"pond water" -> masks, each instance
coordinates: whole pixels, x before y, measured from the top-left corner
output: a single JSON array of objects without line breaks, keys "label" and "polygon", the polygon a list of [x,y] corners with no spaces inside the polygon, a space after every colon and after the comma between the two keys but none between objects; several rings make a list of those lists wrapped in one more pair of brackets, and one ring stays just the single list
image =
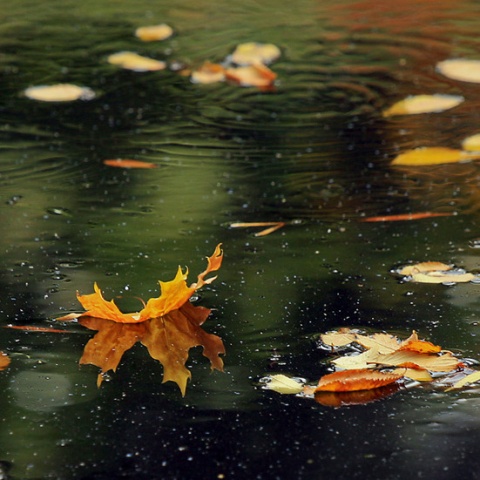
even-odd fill
[{"label": "pond water", "polygon": [[[477,84],[449,80],[434,69],[437,62],[451,58],[479,58],[478,22],[480,6],[475,0],[335,1],[272,1],[181,0],[161,2],[123,0],[114,2],[16,0],[0,12],[0,111],[1,325],[62,328],[67,334],[1,328],[0,349],[11,357],[11,366],[0,373],[0,477],[13,479],[294,478],[479,478],[480,388],[450,392],[428,387],[403,390],[387,399],[363,405],[330,408],[309,399],[282,395],[259,388],[259,379],[274,372],[297,375],[313,383],[326,371],[326,355],[314,343],[315,334],[344,327],[390,332],[406,338],[414,328],[423,337],[464,357],[480,361],[478,284],[460,284],[452,286],[400,283],[389,271],[400,263],[436,260],[474,270],[479,267],[480,169],[476,163],[397,169],[389,165],[396,154],[422,145],[458,148],[462,139],[479,131],[480,90]],[[163,368],[139,343],[125,354],[116,372],[97,389],[97,366],[77,366],[84,346],[93,333],[77,324],[56,323],[53,318],[80,309],[74,292],[91,293],[94,281],[126,311],[138,310],[138,298],[158,296],[158,280],[171,280],[179,265],[190,267],[191,279],[205,267],[204,259],[222,241],[225,257],[217,281],[201,290],[196,304],[213,308],[204,330],[221,336],[226,346],[225,372],[212,372],[198,348],[192,351],[187,365],[193,373],[184,398],[173,382],[162,383]],[[172,70],[144,73],[121,70],[105,62],[108,55],[125,49],[194,68],[207,60],[221,62],[238,44],[250,41],[275,43],[283,54],[271,67],[278,75],[275,90],[267,91],[222,83],[201,86]],[[442,113],[382,118],[382,110],[406,96],[425,93],[445,93],[465,96],[463,105]],[[90,87],[98,94],[91,102],[39,103],[21,95],[28,86],[69,82]],[[133,34],[136,27],[166,22],[175,29],[175,36],[160,43],[141,43]],[[454,215],[401,222],[361,223],[363,217],[437,211]],[[285,222],[286,226],[263,238],[254,235],[259,229],[231,229],[231,222]],[[155,163],[156,170],[119,169],[103,165],[103,159],[130,158]]]}]

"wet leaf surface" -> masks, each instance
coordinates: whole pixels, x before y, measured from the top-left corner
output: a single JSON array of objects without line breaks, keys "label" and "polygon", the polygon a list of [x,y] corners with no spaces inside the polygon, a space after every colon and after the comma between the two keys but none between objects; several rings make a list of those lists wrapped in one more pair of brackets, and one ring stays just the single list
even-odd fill
[{"label": "wet leaf surface", "polygon": [[420,95],[407,97],[407,98],[394,104],[383,112],[383,116],[386,117],[398,115],[405,115],[441,112],[456,107],[464,101],[464,98],[460,96],[436,94],[437,95]]},{"label": "wet leaf surface", "polygon": [[26,89],[24,93],[27,98],[34,100],[46,102],[70,102],[78,100],[91,100],[95,97],[95,93],[92,89],[71,84],[58,84],[56,85],[49,85],[33,86]]}]

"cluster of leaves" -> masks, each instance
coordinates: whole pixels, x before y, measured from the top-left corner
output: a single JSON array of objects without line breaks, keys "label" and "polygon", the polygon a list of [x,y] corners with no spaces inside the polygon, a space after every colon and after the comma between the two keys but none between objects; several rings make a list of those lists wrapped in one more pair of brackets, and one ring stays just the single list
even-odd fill
[{"label": "cluster of leaves", "polygon": [[210,361],[212,369],[223,371],[223,362],[219,355],[226,353],[221,337],[205,332],[201,327],[211,312],[209,308],[192,305],[189,300],[195,291],[203,286],[212,282],[216,277],[206,277],[210,273],[219,269],[223,258],[223,253],[219,244],[212,255],[207,258],[207,268],[197,276],[197,281],[188,287],[186,282],[188,273],[179,267],[174,279],[167,282],[160,281],[161,296],[149,300],[139,313],[122,313],[114,302],[105,300],[98,286],[94,284],[94,293],[87,295],[80,295],[77,291],[77,298],[86,311],[82,313],[72,313],[56,319],[60,321],[69,321],[77,319],[82,326],[97,331],[96,335],[88,341],[79,364],[93,364],[101,369],[96,385],[100,386],[106,373],[110,370],[115,371],[124,353],[139,341],[143,344],[153,358],[159,360],[164,368],[163,382],[170,381],[176,382],[184,396],[187,382],[191,377],[191,373],[185,366],[191,347],[203,346],[203,353]]},{"label": "cluster of leaves", "polygon": [[[392,161],[392,165],[405,166],[421,166],[450,163],[455,163],[476,160],[480,159],[480,134],[475,134],[464,139],[461,143],[461,149],[440,146],[432,147],[421,147],[401,153]],[[462,96],[435,94],[433,95],[423,95],[411,96],[394,104],[383,112],[384,116],[404,115],[442,112],[460,105],[464,100]],[[453,80],[475,83],[480,83],[480,60],[451,59],[440,62],[435,66],[439,73]]]},{"label": "cluster of leaves", "polygon": [[[315,400],[325,405],[338,407],[343,405],[362,404],[391,395],[411,381],[418,382],[435,382],[439,385],[449,385],[450,389],[460,388],[480,379],[480,373],[469,368],[449,351],[442,350],[441,347],[420,339],[415,331],[403,341],[392,335],[384,333],[365,335],[349,328],[320,335],[321,347],[338,356],[331,363],[338,371],[322,376],[316,386],[306,385],[304,381],[282,375],[274,375],[265,379],[264,388],[285,394],[301,394],[307,396],[314,396]],[[339,357],[338,352],[347,353]]]}]

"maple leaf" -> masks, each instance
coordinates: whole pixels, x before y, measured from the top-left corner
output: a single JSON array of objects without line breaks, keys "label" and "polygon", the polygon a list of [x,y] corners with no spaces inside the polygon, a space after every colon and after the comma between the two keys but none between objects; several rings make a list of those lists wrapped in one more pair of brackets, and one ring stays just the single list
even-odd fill
[{"label": "maple leaf", "polygon": [[226,352],[221,338],[213,334],[206,333],[201,327],[210,312],[208,308],[192,305],[188,301],[185,305],[162,316],[139,323],[132,324],[109,321],[101,318],[87,317],[81,319],[80,324],[92,330],[97,330],[95,336],[87,343],[79,363],[96,365],[102,370],[97,379],[97,386],[101,385],[105,373],[111,370],[115,372],[124,353],[140,341],[147,349],[152,358],[160,361],[164,368],[163,382],[172,381],[177,383],[184,397],[186,390],[187,382],[191,377],[191,373],[185,366],[190,349],[196,346],[203,346],[203,355],[210,360],[212,369],[223,371],[223,362],[219,355]]},{"label": "maple leaf", "polygon": [[86,311],[80,314],[73,313],[56,319],[60,321],[65,321],[87,316],[105,319],[121,323],[136,323],[143,322],[149,319],[163,316],[172,311],[179,308],[187,302],[196,290],[200,289],[201,287],[214,281],[216,277],[205,278],[208,274],[219,269],[221,266],[223,258],[223,253],[221,249],[221,244],[218,243],[213,254],[207,258],[207,268],[197,276],[197,281],[188,287],[186,281],[188,274],[188,268],[184,273],[179,265],[175,278],[173,280],[166,282],[159,281],[161,293],[159,297],[149,299],[144,308],[139,313],[122,313],[113,300],[108,301],[104,299],[101,291],[95,281],[94,286],[94,294],[80,295],[77,291],[77,298]]}]

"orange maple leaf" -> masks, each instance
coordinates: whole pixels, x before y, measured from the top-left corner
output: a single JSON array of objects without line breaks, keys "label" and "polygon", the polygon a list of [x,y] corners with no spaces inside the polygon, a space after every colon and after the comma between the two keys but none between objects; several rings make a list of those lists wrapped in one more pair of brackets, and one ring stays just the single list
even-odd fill
[{"label": "orange maple leaf", "polygon": [[139,323],[154,318],[163,316],[172,311],[179,308],[187,302],[196,290],[207,284],[211,283],[217,277],[204,278],[211,272],[216,271],[220,268],[223,258],[223,252],[219,243],[211,257],[207,257],[207,268],[197,276],[197,281],[188,287],[186,281],[188,274],[188,268],[184,273],[179,265],[175,278],[173,280],[166,282],[159,281],[161,292],[159,297],[149,299],[144,308],[139,313],[122,313],[113,300],[108,301],[104,299],[101,290],[95,282],[94,289],[95,293],[86,295],[80,295],[77,291],[77,298],[86,311],[80,314],[71,313],[56,320],[65,321],[87,316],[105,319],[120,323]]},{"label": "orange maple leaf", "polygon": [[130,324],[111,321],[99,318],[87,317],[81,319],[80,324],[92,330],[97,330],[95,336],[87,343],[79,363],[96,365],[102,370],[97,379],[97,386],[101,385],[105,373],[111,370],[115,372],[124,353],[139,341],[147,348],[152,358],[160,361],[164,368],[163,382],[170,381],[177,383],[184,397],[186,390],[187,382],[191,377],[191,373],[185,366],[190,348],[197,346],[203,346],[203,353],[210,361],[212,369],[223,371],[223,362],[219,355],[226,352],[221,338],[213,334],[209,334],[202,329],[201,325],[209,315],[210,309],[193,305],[189,301],[179,309],[174,310],[161,317],[154,318],[140,323]]}]

